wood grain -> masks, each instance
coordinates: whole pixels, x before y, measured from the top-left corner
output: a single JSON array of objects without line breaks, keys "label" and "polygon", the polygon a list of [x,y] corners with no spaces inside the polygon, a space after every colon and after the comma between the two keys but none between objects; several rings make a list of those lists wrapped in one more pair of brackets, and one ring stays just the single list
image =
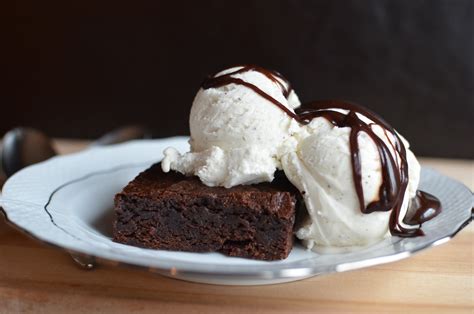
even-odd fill
[{"label": "wood grain", "polygon": [[[165,312],[188,313],[217,312],[225,313],[252,312],[256,313],[279,312],[400,313],[473,313],[474,307],[473,241],[474,227],[470,225],[456,236],[452,241],[402,261],[351,272],[312,278],[294,283],[252,287],[233,287],[206,285],[184,282],[160,276],[138,269],[102,265],[91,271],[85,271],[76,267],[67,254],[57,249],[40,244],[7,225],[1,218],[0,223],[0,313],[89,313],[93,312],[112,313],[158,313]],[[460,180],[473,189],[474,161],[429,159],[422,159],[422,163]],[[67,141],[58,144],[61,152],[70,152],[82,148],[87,144]]]}]

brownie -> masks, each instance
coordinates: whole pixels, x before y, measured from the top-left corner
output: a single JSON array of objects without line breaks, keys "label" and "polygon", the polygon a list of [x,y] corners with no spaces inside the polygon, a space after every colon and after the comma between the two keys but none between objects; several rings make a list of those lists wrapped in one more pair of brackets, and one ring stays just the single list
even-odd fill
[{"label": "brownie", "polygon": [[198,252],[219,252],[231,256],[251,258],[263,260],[277,260],[286,258],[291,250],[293,239],[293,230],[297,192],[284,176],[280,175],[271,183],[265,183],[254,185],[241,185],[230,188],[205,186],[197,177],[187,177],[175,172],[163,173],[160,163],[141,173],[120,192],[115,197],[114,241],[125,244],[148,248],[168,250]]}]

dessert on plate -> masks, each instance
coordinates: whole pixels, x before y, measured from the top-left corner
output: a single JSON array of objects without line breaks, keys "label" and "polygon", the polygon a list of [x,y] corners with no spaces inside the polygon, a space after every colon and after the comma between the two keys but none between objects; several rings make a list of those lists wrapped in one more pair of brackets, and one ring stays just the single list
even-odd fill
[{"label": "dessert on plate", "polygon": [[293,242],[293,232],[306,248],[321,252],[342,252],[368,246],[388,236],[414,237],[423,235],[421,224],[437,215],[441,208],[438,200],[430,195],[418,190],[420,167],[406,140],[383,119],[362,106],[340,101],[316,101],[302,106],[290,84],[280,73],[251,65],[243,65],[227,69],[205,79],[193,102],[190,115],[191,150],[183,155],[173,148],[166,149],[162,161],[139,175],[115,198],[116,220],[114,224],[114,240],[121,243],[156,249],[198,252],[220,252],[228,255],[266,260],[285,259],[290,252]]}]

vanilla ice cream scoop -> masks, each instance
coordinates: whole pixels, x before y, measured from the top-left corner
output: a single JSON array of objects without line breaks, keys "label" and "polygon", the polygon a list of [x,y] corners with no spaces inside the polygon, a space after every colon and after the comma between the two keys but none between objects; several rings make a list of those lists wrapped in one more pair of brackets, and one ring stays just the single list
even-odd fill
[{"label": "vanilla ice cream scoop", "polygon": [[298,140],[297,149],[283,156],[282,161],[283,168],[288,178],[301,192],[305,201],[308,215],[296,232],[297,237],[301,239],[307,247],[323,250],[327,248],[349,248],[366,246],[379,241],[389,234],[404,236],[412,236],[420,232],[419,228],[405,225],[402,221],[408,208],[409,202],[416,195],[420,174],[420,167],[407,142],[382,120],[361,107],[341,102],[316,103],[313,109],[299,114],[300,120],[308,123],[297,136]]},{"label": "vanilla ice cream scoop", "polygon": [[220,72],[205,81],[195,97],[190,113],[191,152],[182,155],[172,148],[165,150],[161,168],[166,172],[173,170],[189,175],[197,175],[207,186],[220,186],[229,187],[241,184],[250,184],[272,181],[277,168],[281,167],[280,161],[282,153],[290,150],[284,146],[294,142],[287,141],[300,127],[294,118],[294,108],[300,106],[299,99],[286,80],[278,73],[255,66],[238,66]]}]

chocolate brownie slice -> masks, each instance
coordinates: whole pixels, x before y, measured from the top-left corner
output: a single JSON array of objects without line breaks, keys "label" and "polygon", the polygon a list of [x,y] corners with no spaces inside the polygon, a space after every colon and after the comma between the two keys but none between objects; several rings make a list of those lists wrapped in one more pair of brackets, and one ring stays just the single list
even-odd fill
[{"label": "chocolate brownie slice", "polygon": [[293,237],[293,228],[295,217],[296,191],[284,176],[280,176],[271,183],[265,183],[247,186],[238,186],[227,189],[222,187],[207,187],[196,177],[186,177],[176,172],[164,173],[160,164],[156,164],[140,174],[115,197],[115,206],[116,218],[114,224],[114,241],[141,247],[168,250],[199,252],[220,252],[227,255],[265,260],[286,259],[292,247]]}]

